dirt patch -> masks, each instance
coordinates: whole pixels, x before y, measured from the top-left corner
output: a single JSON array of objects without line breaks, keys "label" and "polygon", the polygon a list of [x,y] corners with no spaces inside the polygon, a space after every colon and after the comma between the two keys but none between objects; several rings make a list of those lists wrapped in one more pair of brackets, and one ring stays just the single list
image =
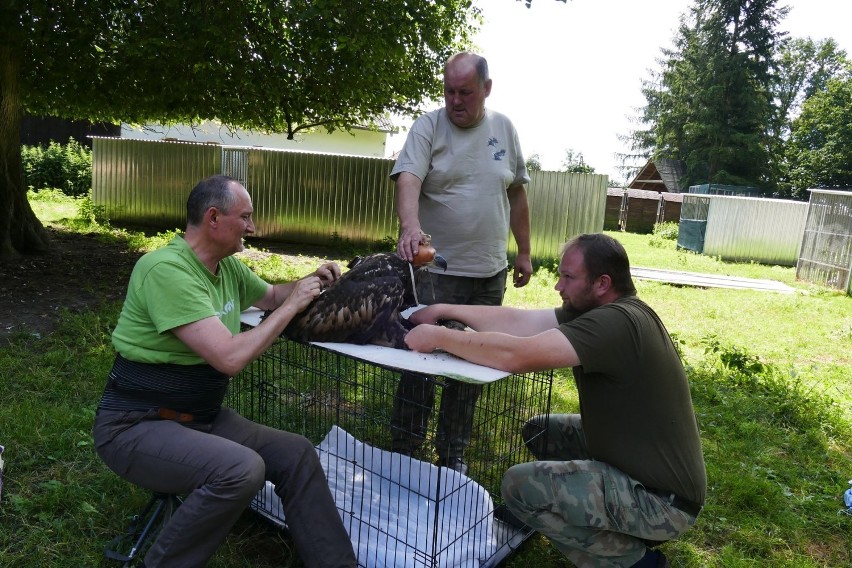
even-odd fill
[{"label": "dirt patch", "polygon": [[[0,263],[0,340],[21,332],[43,336],[53,332],[64,308],[73,312],[95,309],[106,303],[120,301],[124,298],[129,277],[136,262],[142,253],[128,250],[124,244],[104,242],[95,234],[82,234],[63,231],[48,227],[51,238],[51,249],[45,255],[27,256]],[[255,254],[279,254],[285,257],[303,255],[324,258],[333,258],[328,248],[313,246],[264,242],[259,240],[251,243],[268,251]]]},{"label": "dirt patch", "polygon": [[101,242],[95,234],[82,234],[58,231],[48,228],[51,238],[51,248],[45,255],[27,256],[0,263],[0,337],[22,332],[43,336],[53,331],[63,308],[72,311],[80,311],[99,306],[106,302],[121,300],[125,295],[127,281],[133,266],[141,253],[127,251],[125,245]]}]

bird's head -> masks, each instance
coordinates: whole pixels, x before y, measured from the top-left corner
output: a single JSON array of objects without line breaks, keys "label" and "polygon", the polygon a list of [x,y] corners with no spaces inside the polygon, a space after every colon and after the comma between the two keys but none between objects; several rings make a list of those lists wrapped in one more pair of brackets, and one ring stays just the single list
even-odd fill
[{"label": "bird's head", "polygon": [[412,263],[416,269],[425,266],[434,266],[446,271],[448,266],[447,262],[431,245],[427,244],[428,245],[420,245],[417,253],[414,257]]}]

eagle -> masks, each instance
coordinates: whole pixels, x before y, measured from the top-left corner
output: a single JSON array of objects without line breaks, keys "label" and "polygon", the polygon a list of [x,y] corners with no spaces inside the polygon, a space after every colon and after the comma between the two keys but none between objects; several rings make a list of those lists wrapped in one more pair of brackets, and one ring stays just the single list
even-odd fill
[{"label": "eagle", "polygon": [[394,253],[379,253],[355,258],[348,264],[349,270],[312,301],[307,308],[295,316],[284,330],[283,335],[291,339],[304,342],[341,342],[359,344],[370,344],[405,349],[404,336],[414,326],[401,316],[401,312],[417,305],[414,278],[414,272],[426,266],[435,266],[446,270],[448,264],[431,246],[421,246],[422,253],[411,263]]}]

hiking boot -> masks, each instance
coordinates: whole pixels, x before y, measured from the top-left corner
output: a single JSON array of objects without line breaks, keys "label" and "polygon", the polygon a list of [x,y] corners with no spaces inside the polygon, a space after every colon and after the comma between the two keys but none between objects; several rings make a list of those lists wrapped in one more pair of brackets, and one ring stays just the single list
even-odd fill
[{"label": "hiking boot", "polygon": [[664,554],[660,551],[656,550],[647,549],[645,555],[630,568],[671,568],[671,566]]}]

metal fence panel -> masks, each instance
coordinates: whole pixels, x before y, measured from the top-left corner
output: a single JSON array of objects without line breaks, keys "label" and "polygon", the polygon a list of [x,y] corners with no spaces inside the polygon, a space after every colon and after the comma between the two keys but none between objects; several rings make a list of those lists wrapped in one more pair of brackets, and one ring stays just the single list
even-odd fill
[{"label": "metal fence panel", "polygon": [[847,192],[824,190],[811,190],[807,221],[797,265],[797,279],[845,291],[852,295],[852,220],[852,192]]},{"label": "metal fence panel", "polygon": [[253,199],[258,237],[289,242],[316,244],[330,244],[338,240],[370,244],[396,235],[397,231],[394,210],[394,186],[388,175],[394,162],[385,159],[253,149],[250,153],[248,181],[246,185]]},{"label": "metal fence panel", "polygon": [[717,256],[726,260],[753,261],[769,264],[795,266],[798,256],[807,217],[807,203],[787,200],[724,196],[711,196],[708,214],[703,253],[710,256]]},{"label": "metal fence panel", "polygon": [[[116,222],[151,226],[162,230],[185,227],[185,198],[198,179],[218,173],[229,175],[243,182],[252,197],[255,211],[256,236],[267,239],[309,244],[333,244],[342,240],[361,245],[395,238],[398,230],[394,200],[394,185],[388,176],[394,163],[388,159],[299,152],[271,149],[123,139],[95,138],[93,158],[93,201],[104,207],[109,218]],[[556,259],[561,244],[578,233],[602,231],[606,196],[607,176],[594,174],[569,174],[561,172],[532,172],[528,192],[531,220],[531,245],[533,259]],[[510,238],[510,253],[516,252],[516,244]]]},{"label": "metal fence panel", "polygon": [[[582,233],[599,232],[603,230],[607,191],[607,176],[596,174],[572,174],[561,172],[549,172],[537,171],[530,174],[531,180],[528,186],[528,198],[531,222],[531,256],[538,260],[558,258],[560,246],[571,237]],[[517,250],[515,242],[510,239],[510,251],[514,254]]]},{"label": "metal fence panel", "polygon": [[691,194],[684,194],[681,205],[677,246],[684,249],[702,253],[704,249],[705,237],[710,201],[710,197],[705,195]]},{"label": "metal fence panel", "polygon": [[186,200],[190,190],[199,179],[221,172],[221,150],[215,146],[179,143],[163,144],[153,144],[149,142],[108,138],[93,138],[92,199],[95,204],[104,207],[108,218],[115,222],[155,227],[162,230],[185,227]]}]

